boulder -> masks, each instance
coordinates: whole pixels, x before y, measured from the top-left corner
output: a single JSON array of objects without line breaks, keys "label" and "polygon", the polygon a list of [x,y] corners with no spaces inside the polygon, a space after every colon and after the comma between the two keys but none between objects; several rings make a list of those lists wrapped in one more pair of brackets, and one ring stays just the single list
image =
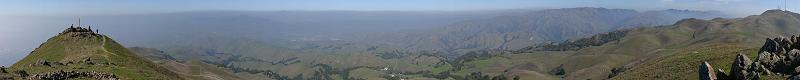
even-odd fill
[{"label": "boulder", "polygon": [[771,39],[767,38],[766,41],[762,47],[759,51],[759,53],[764,52],[777,52],[778,50],[778,45],[777,47],[778,43],[777,42]]},{"label": "boulder", "polygon": [[700,80],[715,80],[717,79],[717,75],[714,74],[716,73],[711,65],[707,62],[704,62],[700,64],[699,69],[699,74]]},{"label": "boulder", "polygon": [[756,67],[752,62],[751,62],[749,58],[742,54],[737,54],[737,55],[734,62],[732,63],[731,68],[731,75],[730,73],[731,78],[736,80],[751,79],[758,79],[758,72],[755,72],[755,70],[751,68]]}]

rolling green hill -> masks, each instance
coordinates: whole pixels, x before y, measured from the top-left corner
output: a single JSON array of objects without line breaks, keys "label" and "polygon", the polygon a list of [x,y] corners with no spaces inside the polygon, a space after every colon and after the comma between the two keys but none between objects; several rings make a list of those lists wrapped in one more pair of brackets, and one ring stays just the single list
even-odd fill
[{"label": "rolling green hill", "polygon": [[26,73],[29,75],[21,75],[16,78],[20,79],[107,79],[117,79],[140,80],[181,80],[176,73],[172,72],[137,55],[127,49],[109,37],[101,34],[96,33],[90,29],[78,27],[70,27],[57,35],[49,39],[34,50],[27,56],[12,66],[8,70],[20,73]]}]

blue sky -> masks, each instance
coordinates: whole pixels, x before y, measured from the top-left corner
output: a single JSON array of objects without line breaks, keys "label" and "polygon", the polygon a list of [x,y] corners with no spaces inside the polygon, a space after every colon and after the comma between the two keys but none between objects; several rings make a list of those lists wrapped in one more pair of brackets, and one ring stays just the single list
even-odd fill
[{"label": "blue sky", "polygon": [[[756,14],[768,9],[773,9],[777,7],[777,0],[5,0],[0,5],[1,15],[83,15],[106,14],[122,14],[155,13],[193,11],[216,10],[236,10],[259,11],[292,10],[304,10],[308,11],[323,10],[342,10],[365,11],[451,11],[474,10],[515,9],[536,9],[559,8],[582,7],[599,7],[644,10],[679,9],[702,10],[714,10],[726,12],[739,15],[742,14]],[[800,0],[794,1],[789,0],[790,3],[798,3]]]}]

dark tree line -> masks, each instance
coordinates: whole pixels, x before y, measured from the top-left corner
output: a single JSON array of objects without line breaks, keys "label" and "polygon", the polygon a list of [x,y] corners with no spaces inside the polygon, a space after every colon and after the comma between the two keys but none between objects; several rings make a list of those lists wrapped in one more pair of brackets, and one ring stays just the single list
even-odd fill
[{"label": "dark tree line", "polygon": [[604,44],[609,42],[618,41],[626,35],[630,30],[617,30],[619,31],[607,32],[609,33],[598,34],[593,36],[572,41],[568,40],[560,43],[551,43],[538,45],[534,46],[529,46],[518,50],[515,52],[522,52],[543,51],[569,51],[578,50],[586,47],[603,45]]},{"label": "dark tree line", "polygon": [[468,75],[463,77],[464,78],[458,79],[456,80],[520,80],[520,77],[516,75],[512,78],[511,79],[507,78],[505,74],[503,74],[495,76],[485,75],[481,72],[473,72]]},{"label": "dark tree line", "polygon": [[553,75],[565,75],[566,73],[565,69],[563,68],[563,64],[559,65],[561,66],[556,67],[556,68],[551,70],[549,73]]}]

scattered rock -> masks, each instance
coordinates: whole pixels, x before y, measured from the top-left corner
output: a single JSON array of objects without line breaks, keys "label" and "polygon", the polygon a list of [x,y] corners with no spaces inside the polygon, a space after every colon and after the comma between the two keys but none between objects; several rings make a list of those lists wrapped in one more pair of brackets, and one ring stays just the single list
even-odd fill
[{"label": "scattered rock", "polygon": [[14,75],[15,73],[17,76],[26,77],[30,75],[26,72],[27,71],[22,70],[18,70],[20,71],[14,71]]},{"label": "scattered rock", "polygon": [[94,80],[119,80],[116,75],[103,73],[93,71],[89,72],[83,72],[67,71],[69,72],[62,71],[58,71],[56,72],[52,72],[39,74],[33,75],[27,78],[34,80],[64,80],[74,78],[86,78]]}]

